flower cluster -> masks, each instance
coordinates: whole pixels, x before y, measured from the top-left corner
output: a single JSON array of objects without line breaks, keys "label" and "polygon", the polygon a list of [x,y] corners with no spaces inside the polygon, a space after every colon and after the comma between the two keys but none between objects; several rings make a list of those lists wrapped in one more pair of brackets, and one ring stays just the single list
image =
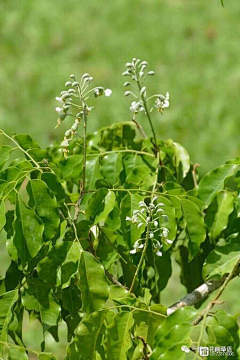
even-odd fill
[{"label": "flower cluster", "polygon": [[[135,83],[136,81],[137,87],[132,83],[128,81],[124,83],[124,87],[131,86],[133,90],[125,91],[124,95],[127,96],[131,95],[136,99],[131,104],[130,109],[133,114],[133,118],[134,120],[136,115],[141,111],[147,112],[147,102],[155,97],[154,107],[162,113],[165,108],[169,107],[169,93],[167,92],[166,96],[160,94],[156,94],[147,98],[147,91],[146,86],[143,86],[145,81],[148,76],[152,76],[155,74],[154,71],[148,71],[145,75],[145,70],[148,65],[147,61],[142,61],[139,59],[133,58],[131,62],[126,63],[127,70],[123,72],[122,76],[129,76]],[[153,108],[152,106],[151,110],[152,112]]]},{"label": "flower cluster", "polygon": [[[136,225],[138,229],[143,227],[146,231],[146,236],[148,236],[151,241],[153,249],[157,256],[162,256],[161,248],[163,247],[163,243],[170,244],[174,242],[168,239],[169,230],[166,226],[162,226],[162,223],[168,222],[168,216],[165,214],[163,209],[164,205],[163,203],[157,201],[158,197],[156,195],[148,205],[143,201],[139,201],[139,210],[133,210],[133,217],[126,217],[126,220],[131,222]],[[133,248],[130,252],[132,255],[138,252],[144,247],[147,237],[136,240],[138,241],[134,242]]]},{"label": "flower cluster", "polygon": [[[75,119],[73,125],[65,133],[64,139],[61,144],[65,157],[67,156],[68,150],[70,143],[74,136],[77,132],[79,125],[85,126],[86,117],[87,117],[93,108],[93,106],[88,106],[87,101],[91,96],[98,97],[102,95],[109,96],[113,93],[110,89],[105,89],[102,87],[96,87],[91,89],[87,91],[90,84],[93,80],[93,77],[86,73],[82,76],[80,84],[76,79],[74,74],[70,75],[70,80],[65,83],[66,90],[62,91],[56,99],[60,104],[55,110],[58,114],[57,127],[61,125],[62,121],[68,116],[74,117]],[[73,102],[73,98],[75,98],[77,102]]]}]

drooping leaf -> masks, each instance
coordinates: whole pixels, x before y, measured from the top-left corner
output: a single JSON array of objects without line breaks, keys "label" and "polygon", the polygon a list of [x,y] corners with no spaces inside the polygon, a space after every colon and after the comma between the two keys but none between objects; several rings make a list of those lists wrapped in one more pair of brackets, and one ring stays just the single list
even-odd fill
[{"label": "drooping leaf", "polygon": [[202,214],[196,204],[189,200],[183,199],[181,201],[183,215],[186,222],[186,232],[188,237],[189,243],[189,261],[192,260],[195,255],[199,252],[201,243],[203,243],[206,237],[206,231]]},{"label": "drooping leaf", "polygon": [[4,146],[0,146],[0,171],[1,171],[7,160],[8,160],[13,149],[12,147],[7,145],[2,145]]},{"label": "drooping leaf", "polygon": [[127,247],[128,246],[130,250],[137,239],[138,240],[141,236],[144,230],[142,226],[139,230],[135,224],[133,224],[126,220],[126,217],[132,217],[133,213],[134,210],[138,210],[139,208],[139,202],[144,199],[139,195],[135,193],[130,193],[132,194],[127,194],[123,199],[121,203],[121,226],[124,238],[124,241]]},{"label": "drooping leaf", "polygon": [[105,274],[103,266],[88,252],[82,250],[80,261],[80,275],[79,286],[81,290],[82,294],[83,311],[89,314],[94,311],[101,309],[104,305],[109,295],[110,290]]},{"label": "drooping leaf", "polygon": [[14,233],[13,244],[17,249],[19,258],[21,259],[24,264],[32,258],[36,256],[43,244],[43,233],[44,227],[42,221],[36,214],[34,210],[26,206],[26,205],[18,193],[16,203],[16,214],[14,224]]},{"label": "drooping leaf", "polygon": [[22,302],[25,308],[30,311],[34,310],[39,313],[42,324],[45,330],[50,327],[58,325],[58,323],[61,307],[57,302],[52,290],[49,285],[45,284],[41,279],[33,278],[28,281],[28,285],[25,289],[24,293],[22,296]]},{"label": "drooping leaf", "polygon": [[230,273],[240,258],[240,243],[238,238],[232,240],[229,244],[222,246],[218,246],[210,252],[207,258],[203,268],[203,277],[206,279],[210,278],[215,275],[223,276],[225,274]]},{"label": "drooping leaf", "polygon": [[44,224],[44,234],[45,238],[49,240],[53,238],[57,233],[60,222],[60,218],[57,207],[57,202],[55,196],[50,192],[48,187],[44,181],[37,179],[28,181],[27,190],[30,197],[29,201],[29,205],[33,208],[34,207],[37,213],[42,220]]},{"label": "drooping leaf", "polygon": [[[182,178],[185,178],[190,168],[190,158],[188,153],[184,147],[180,144],[171,140],[168,140],[168,145],[170,145],[174,150],[175,165],[177,169],[178,177],[179,179],[180,174],[180,170],[183,170],[182,171]],[[182,169],[178,166],[181,164]]]},{"label": "drooping leaf", "polygon": [[218,208],[216,213],[215,214],[214,222],[213,223],[210,230],[210,236],[213,240],[214,241],[218,238],[221,232],[227,227],[228,221],[229,216],[233,210],[234,196],[232,193],[228,192],[221,192],[217,194],[217,202]]},{"label": "drooping leaf", "polygon": [[[50,248],[50,249],[46,257],[39,262],[37,266],[38,277],[48,284],[55,284],[59,267],[64,264],[71,249],[71,247],[73,251],[79,260],[80,257],[80,251],[78,245],[67,241],[61,243]],[[65,268],[64,272],[65,276],[65,282],[69,280],[69,278],[66,273],[67,269],[66,268],[67,264],[65,264]],[[76,272],[77,263],[76,261],[74,268],[74,272]],[[71,263],[69,261],[68,265]]]},{"label": "drooping leaf", "polygon": [[[5,293],[0,296],[0,340],[4,342],[8,342],[8,327],[10,322],[13,315],[13,311],[12,309],[17,300],[18,296],[18,294],[17,290],[13,290]],[[3,355],[3,346],[4,345],[0,344],[0,354]]]},{"label": "drooping leaf", "polygon": [[131,348],[132,344],[132,340],[131,338],[130,331],[134,323],[133,316],[132,312],[127,312],[123,311],[123,312],[118,313],[114,316],[113,321],[110,325],[108,330],[107,337],[107,341],[105,345],[106,348],[105,351],[109,359],[116,360],[127,360],[127,351]]},{"label": "drooping leaf", "polygon": [[106,220],[109,213],[113,210],[115,201],[115,193],[104,188],[101,189],[97,190],[90,199],[86,210],[86,217],[94,223],[92,224],[96,224]]},{"label": "drooping leaf", "polygon": [[122,156],[122,154],[117,152],[113,152],[106,155],[102,158],[101,171],[104,179],[105,179],[113,185],[114,185],[119,182],[120,174],[123,169]]},{"label": "drooping leaf", "polygon": [[62,203],[64,201],[65,197],[65,192],[61,183],[57,175],[53,174],[55,173],[46,172],[41,175],[41,179],[46,183],[49,188],[53,193],[55,196],[58,202]]},{"label": "drooping leaf", "polygon": [[238,165],[234,164],[225,164],[211,171],[202,178],[199,184],[199,198],[204,201],[205,205],[205,207],[208,207],[213,199],[217,193],[223,189],[225,180],[230,177],[234,175],[238,168]]},{"label": "drooping leaf", "polygon": [[72,277],[76,274],[78,270],[81,252],[81,248],[79,243],[72,243],[72,245],[69,250],[65,259],[61,266],[61,283],[63,288],[67,287]]},{"label": "drooping leaf", "polygon": [[83,320],[77,328],[75,332],[76,336],[75,337],[75,341],[77,345],[79,352],[81,360],[87,360],[96,358],[96,353],[97,339],[100,332],[103,321],[106,315],[106,311],[97,312],[97,311],[92,313],[89,317]]}]

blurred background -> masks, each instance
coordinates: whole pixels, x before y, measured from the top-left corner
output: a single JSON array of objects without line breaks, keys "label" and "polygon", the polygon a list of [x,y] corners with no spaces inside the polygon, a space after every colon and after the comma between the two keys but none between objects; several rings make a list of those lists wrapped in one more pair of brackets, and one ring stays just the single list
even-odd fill
[{"label": "blurred background", "polygon": [[[236,0],[225,0],[225,9],[221,5],[220,0],[116,0],[112,1],[100,0],[76,1],[50,0],[0,0],[0,16],[0,82],[1,86],[0,107],[0,127],[10,134],[27,132],[43,147],[54,141],[62,139],[64,130],[69,127],[70,118],[61,128],[54,130],[57,118],[55,97],[64,89],[64,84],[72,72],[80,78],[83,73],[88,72],[94,77],[94,84],[113,89],[112,97],[93,100],[95,107],[89,120],[89,130],[94,131],[113,122],[131,120],[131,114],[129,110],[131,99],[123,96],[124,91],[123,82],[127,80],[120,75],[125,69],[125,63],[135,57],[149,61],[149,70],[155,70],[156,76],[148,79],[148,93],[170,93],[170,108],[165,111],[163,116],[154,111],[153,118],[158,137],[164,139],[171,138],[181,143],[189,152],[193,161],[201,164],[201,174],[240,154],[239,130],[240,58],[240,3]],[[162,300],[165,305],[169,305],[185,294],[185,288],[179,284],[177,265],[169,288],[163,292]],[[223,307],[233,313],[239,311],[238,304],[237,283],[234,279],[223,297],[226,301]],[[26,317],[26,342],[29,347],[37,348],[36,342],[41,336],[41,327],[34,322],[29,325]],[[0,243],[0,275],[3,275],[9,264],[9,259],[5,251],[5,244],[1,236]],[[63,325],[60,345],[53,346],[50,334],[46,345],[62,358],[65,339],[65,329]],[[140,114],[138,119],[150,135],[146,119]],[[5,140],[0,137],[0,144]]]},{"label": "blurred background", "polygon": [[[63,133],[68,124],[54,131],[57,115],[54,110],[57,105],[55,98],[64,88],[64,84],[72,72],[78,77],[88,71],[94,78],[94,84],[113,89],[113,97],[96,99],[89,123],[89,130],[93,131],[112,122],[132,120],[129,108],[131,99],[123,96],[123,82],[128,79],[121,76],[125,63],[134,57],[138,57],[149,62],[149,69],[155,70],[156,76],[148,80],[148,93],[170,93],[170,107],[162,116],[155,112],[153,116],[158,136],[163,139],[170,138],[183,144],[190,153],[192,160],[201,164],[200,174],[235,157],[240,153],[239,131],[240,53],[239,39],[240,33],[240,3],[235,0],[225,0],[225,10],[221,5],[220,0],[116,0],[112,1],[100,0],[77,1],[45,0],[38,1],[24,0],[0,0],[1,15],[0,22],[1,41],[0,46],[0,80],[1,86],[0,109],[0,127],[9,132],[27,132],[44,147],[51,141],[62,139]],[[138,120],[148,129],[146,119],[141,115]]]}]

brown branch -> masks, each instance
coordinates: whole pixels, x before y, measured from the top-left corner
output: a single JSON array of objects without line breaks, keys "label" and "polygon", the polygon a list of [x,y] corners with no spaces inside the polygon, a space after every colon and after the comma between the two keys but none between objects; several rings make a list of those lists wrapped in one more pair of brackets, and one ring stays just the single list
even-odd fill
[{"label": "brown branch", "polygon": [[113,284],[118,286],[124,289],[128,290],[128,288],[121,284],[112,274],[108,272],[109,271],[105,269],[105,274],[107,277]]},{"label": "brown branch", "polygon": [[[174,304],[170,306],[167,310],[167,315],[171,314],[181,307],[190,306],[194,305],[208,296],[215,290],[219,288],[225,283],[226,279],[228,279],[228,276],[223,276],[222,279],[212,279],[201,285],[190,293],[185,296],[180,300]],[[240,272],[240,266],[237,266],[232,277],[228,280],[228,282],[234,277],[238,275]]]},{"label": "brown branch", "polygon": [[145,140],[147,137],[146,133],[144,131],[143,127],[134,119],[132,119],[132,120],[135,124],[140,133]]}]

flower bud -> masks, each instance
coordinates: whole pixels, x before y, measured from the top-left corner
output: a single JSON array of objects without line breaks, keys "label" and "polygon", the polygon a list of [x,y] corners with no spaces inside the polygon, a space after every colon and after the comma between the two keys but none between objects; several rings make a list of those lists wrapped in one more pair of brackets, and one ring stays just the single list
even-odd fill
[{"label": "flower bud", "polygon": [[63,141],[62,142],[60,146],[63,147],[69,147],[69,141],[70,140],[66,139]]},{"label": "flower bud", "polygon": [[73,84],[69,81],[68,80],[65,84],[66,88],[68,86],[71,86]]},{"label": "flower bud", "polygon": [[75,75],[73,74],[71,74],[70,77],[71,78],[75,79]]},{"label": "flower bud", "polygon": [[130,91],[126,91],[125,93],[124,91],[124,96],[128,96],[132,93]]},{"label": "flower bud", "polygon": [[125,87],[131,85],[131,83],[129,82],[125,82],[123,86]]},{"label": "flower bud", "polygon": [[146,90],[146,86],[145,86],[141,89],[140,94],[141,95],[145,95]]},{"label": "flower bud", "polygon": [[88,77],[89,77],[91,76],[87,73],[86,73],[82,75],[82,79],[84,79]]},{"label": "flower bud", "polygon": [[155,75],[155,72],[154,71],[150,71],[146,74],[151,76]]},{"label": "flower bud", "polygon": [[79,82],[75,81],[72,83],[72,86],[76,87],[74,86],[79,86]]},{"label": "flower bud", "polygon": [[77,131],[78,127],[78,123],[76,121],[72,126],[71,128],[74,132]]},{"label": "flower bud", "polygon": [[69,138],[70,136],[71,138],[72,132],[71,130],[67,130],[65,133],[65,137]]},{"label": "flower bud", "polygon": [[70,95],[76,92],[76,90],[74,89],[69,89],[68,92]]}]

